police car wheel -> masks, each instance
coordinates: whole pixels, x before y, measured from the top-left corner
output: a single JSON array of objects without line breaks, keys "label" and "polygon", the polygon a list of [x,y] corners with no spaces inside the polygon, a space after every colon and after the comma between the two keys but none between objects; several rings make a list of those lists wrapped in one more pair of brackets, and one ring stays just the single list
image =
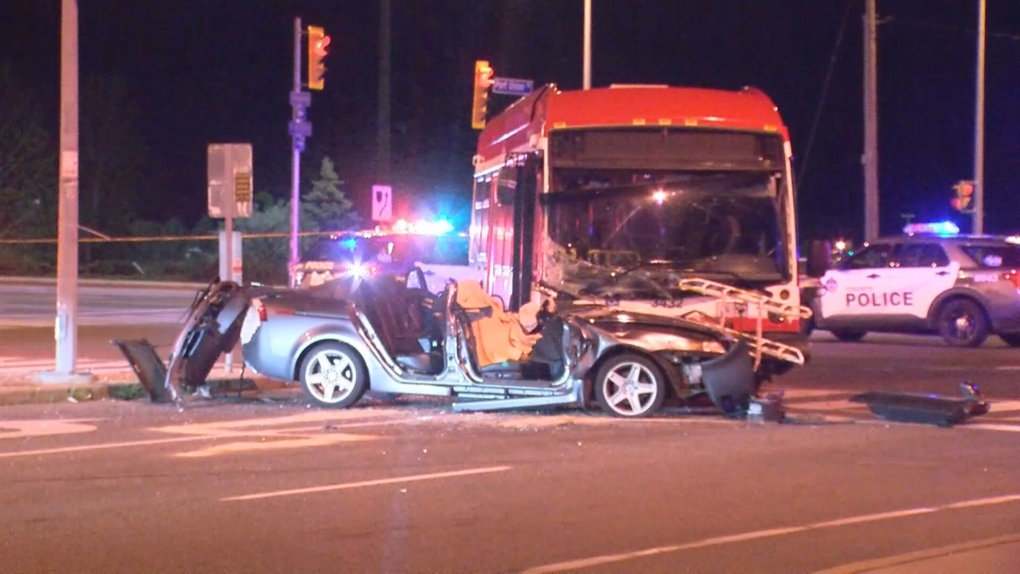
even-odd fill
[{"label": "police car wheel", "polygon": [[1001,333],[998,335],[1009,347],[1020,347],[1020,333]]},{"label": "police car wheel", "polygon": [[856,342],[862,340],[867,333],[866,331],[860,331],[844,329],[837,329],[832,331],[833,335],[839,340],[845,342]]},{"label": "police car wheel", "polygon": [[982,308],[975,302],[968,299],[954,299],[946,303],[939,312],[938,319],[938,325],[939,333],[948,345],[956,347],[977,347],[984,343],[989,334],[989,322]]}]

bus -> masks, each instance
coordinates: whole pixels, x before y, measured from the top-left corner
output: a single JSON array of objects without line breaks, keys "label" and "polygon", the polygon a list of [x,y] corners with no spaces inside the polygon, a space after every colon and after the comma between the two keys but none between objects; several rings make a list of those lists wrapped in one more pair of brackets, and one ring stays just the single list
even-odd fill
[{"label": "bus", "polygon": [[773,101],[759,89],[726,90],[652,85],[631,85],[582,90],[562,90],[552,83],[541,87],[488,120],[480,134],[475,158],[469,260],[489,293],[500,298],[510,310],[549,298],[572,305],[615,305],[626,311],[715,322],[739,335],[753,335],[759,350],[803,365],[808,340],[799,323],[812,315],[800,302],[795,211],[789,133]]}]

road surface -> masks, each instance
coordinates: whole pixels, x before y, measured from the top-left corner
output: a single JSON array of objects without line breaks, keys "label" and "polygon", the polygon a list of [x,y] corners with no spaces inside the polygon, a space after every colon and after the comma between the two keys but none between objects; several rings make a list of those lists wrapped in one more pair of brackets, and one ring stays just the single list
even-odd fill
[{"label": "road surface", "polygon": [[[443,401],[409,398],[387,403],[373,398],[348,411],[310,409],[295,392],[270,401],[225,398],[194,403],[182,411],[141,401],[6,407],[0,411],[0,548],[5,572],[73,571],[124,572],[321,571],[354,572],[753,572],[862,571],[905,562],[910,556],[954,553],[963,548],[1001,548],[989,561],[965,563],[962,568],[919,566],[912,571],[1020,571],[1014,526],[1020,522],[1020,468],[1013,461],[1020,443],[1019,352],[993,340],[981,349],[950,349],[933,337],[870,335],[861,343],[840,343],[822,333],[815,337],[812,361],[765,388],[782,391],[793,424],[758,424],[675,410],[651,420],[625,421],[583,412],[452,414]],[[860,391],[882,388],[955,394],[962,379],[978,383],[992,401],[992,414],[952,429],[878,421],[847,398]],[[122,364],[109,338],[145,338],[167,346],[180,326],[127,320],[82,326],[79,339],[84,360]],[[15,361],[52,361],[52,327],[19,325],[0,330],[0,376]],[[92,309],[113,311],[130,298],[132,308],[169,310],[177,296],[185,307],[191,293],[97,293]]]},{"label": "road surface", "polygon": [[[893,565],[904,553],[931,552],[1014,537],[1020,518],[1020,467],[1014,464],[1020,433],[967,427],[951,429],[866,421],[813,425],[756,425],[708,416],[674,415],[641,422],[575,413],[455,414],[425,402],[371,405],[343,411],[317,410],[287,400],[275,403],[237,402],[200,403],[182,412],[142,402],[4,408],[0,422],[0,548],[6,573],[52,571],[133,572],[742,572],[812,572],[873,560]],[[1020,556],[999,554],[995,567],[969,563],[970,571],[1018,571]]]}]

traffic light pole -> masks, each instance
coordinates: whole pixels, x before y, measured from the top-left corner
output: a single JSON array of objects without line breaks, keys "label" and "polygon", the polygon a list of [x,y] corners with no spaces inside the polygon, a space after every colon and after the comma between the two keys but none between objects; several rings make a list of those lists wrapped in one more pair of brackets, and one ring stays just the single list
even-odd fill
[{"label": "traffic light pole", "polygon": [[973,233],[979,235],[984,233],[983,217],[984,211],[984,182],[983,178],[984,166],[984,122],[985,76],[986,15],[986,0],[979,0],[977,46],[976,97],[975,122],[974,164],[973,219]]},{"label": "traffic light pole", "polygon": [[866,7],[864,27],[864,150],[862,158],[864,166],[864,205],[865,241],[873,241],[880,235],[879,213],[878,123],[877,74],[877,21],[876,0],[866,0]]},{"label": "traffic light pole", "polygon": [[295,96],[301,92],[301,49],[302,29],[301,20],[298,16],[294,22],[294,48],[293,91],[291,92],[292,120],[290,131],[293,139],[292,154],[291,213],[290,260],[291,266],[299,261],[299,245],[298,241],[300,225],[300,155],[304,145],[304,138],[298,134],[296,128],[305,113],[295,101]]}]

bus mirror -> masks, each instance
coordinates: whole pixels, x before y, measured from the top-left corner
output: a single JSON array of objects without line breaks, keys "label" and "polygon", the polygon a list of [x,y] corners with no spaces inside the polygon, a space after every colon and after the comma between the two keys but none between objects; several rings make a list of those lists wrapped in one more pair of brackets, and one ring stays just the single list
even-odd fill
[{"label": "bus mirror", "polygon": [[807,276],[814,278],[821,278],[831,266],[831,246],[828,241],[818,240],[813,240],[809,242],[809,251],[807,261]]}]

